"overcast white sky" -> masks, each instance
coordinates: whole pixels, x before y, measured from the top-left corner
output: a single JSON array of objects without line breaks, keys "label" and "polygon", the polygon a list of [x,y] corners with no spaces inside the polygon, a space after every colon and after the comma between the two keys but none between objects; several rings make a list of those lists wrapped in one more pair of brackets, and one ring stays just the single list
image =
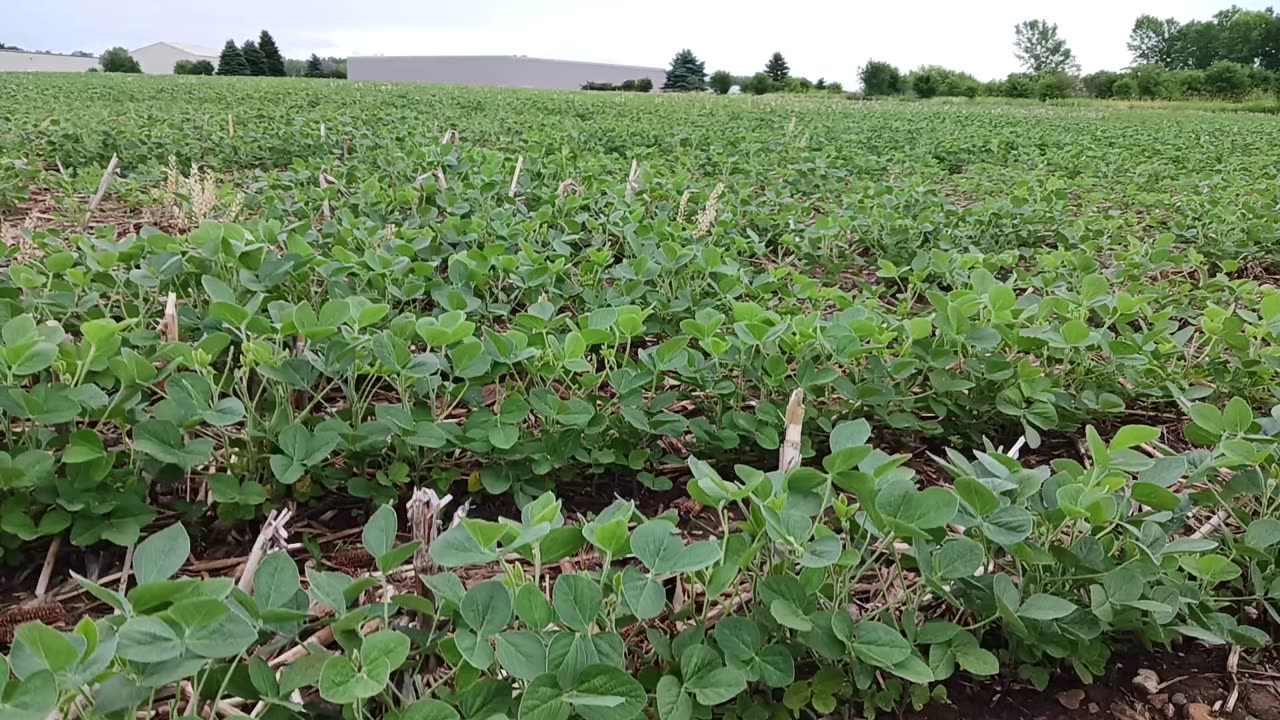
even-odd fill
[{"label": "overcast white sky", "polygon": [[[857,69],[869,58],[891,61],[905,70],[923,64],[943,64],[989,80],[1019,69],[1011,49],[1014,23],[1039,17],[1056,23],[1086,71],[1121,68],[1130,60],[1125,44],[1134,19],[1143,12],[1186,19],[1203,18],[1230,4],[1230,0],[943,0],[649,0],[624,4],[607,0],[345,0],[0,0],[0,43],[64,52],[81,49],[96,53],[115,44],[132,49],[161,40],[219,47],[229,38],[243,40],[269,28],[287,56],[381,54],[511,54],[665,67],[676,50],[688,46],[706,62],[707,70],[725,69],[738,74],[759,71],[773,50],[784,52],[794,74],[856,84]],[[1265,0],[1238,0],[1242,7],[1259,8],[1272,4]]]}]

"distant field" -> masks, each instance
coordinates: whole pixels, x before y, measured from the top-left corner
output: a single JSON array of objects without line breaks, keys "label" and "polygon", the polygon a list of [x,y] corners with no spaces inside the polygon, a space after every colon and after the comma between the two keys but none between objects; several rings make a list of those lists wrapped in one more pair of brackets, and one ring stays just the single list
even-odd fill
[{"label": "distant field", "polygon": [[[511,516],[507,525],[468,519],[440,544],[437,569],[482,564],[506,584],[436,580],[434,604],[357,605],[335,578],[284,582],[289,607],[251,627],[239,657],[258,639],[334,623],[349,654],[365,620],[441,614],[414,642],[409,668],[451,668],[436,693],[473,720],[461,692],[481,675],[505,689],[505,704],[477,716],[565,720],[572,705],[587,720],[630,720],[657,698],[661,720],[687,720],[760,698],[782,718],[805,706],[826,717],[837,699],[882,709],[935,697],[956,668],[981,676],[1003,670],[1042,687],[1053,668],[1101,677],[1113,642],[1163,644],[1177,637],[1254,647],[1280,590],[1273,544],[1280,541],[1280,412],[1280,120],[1264,115],[1031,104],[555,93],[275,79],[0,75],[0,318],[5,444],[0,456],[0,559],[28,564],[56,536],[76,546],[132,545],[157,517],[187,523],[207,550],[287,501],[316,522],[359,523],[372,503],[398,503],[416,486],[472,497],[475,517]],[[575,595],[519,613],[519,647],[487,644],[512,619],[509,594],[559,559],[574,556],[559,578]],[[323,698],[378,714],[405,699],[338,654],[344,685],[319,685]],[[740,624],[683,667],[662,646],[680,627],[727,616]],[[802,471],[773,473],[787,433],[786,406],[803,390]],[[375,516],[363,546],[397,566],[395,514]],[[665,510],[704,544],[683,546],[659,520],[628,529]],[[152,647],[112,665],[132,679],[163,654]],[[113,155],[119,167],[97,208],[89,203]],[[169,627],[192,618],[149,596]],[[184,634],[169,662],[200,645]],[[448,705],[420,717],[457,720]],[[682,632],[675,651],[704,642]]]}]

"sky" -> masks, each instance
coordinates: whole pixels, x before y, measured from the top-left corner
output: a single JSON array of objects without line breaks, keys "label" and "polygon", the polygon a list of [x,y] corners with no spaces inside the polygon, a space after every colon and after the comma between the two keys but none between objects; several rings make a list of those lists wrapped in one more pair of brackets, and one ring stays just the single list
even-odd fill
[{"label": "sky", "polygon": [[[704,61],[708,72],[722,68],[738,75],[760,71],[773,51],[783,52],[794,75],[837,80],[855,88],[858,69],[869,59],[888,61],[906,70],[925,64],[938,64],[970,73],[985,81],[1020,69],[1011,49],[1015,23],[1038,17],[1056,23],[1085,72],[1121,68],[1130,62],[1126,41],[1135,18],[1144,12],[1184,20],[1209,17],[1231,0],[875,0],[649,0],[627,4],[603,0],[223,0],[123,0],[108,3],[97,0],[0,0],[0,43],[59,52],[84,50],[96,53],[118,44],[131,50],[161,40],[220,48],[229,37],[241,42],[267,27],[287,57],[370,55],[513,55],[665,67],[678,49],[689,47]],[[1275,0],[1236,0],[1243,8],[1263,8]]]}]

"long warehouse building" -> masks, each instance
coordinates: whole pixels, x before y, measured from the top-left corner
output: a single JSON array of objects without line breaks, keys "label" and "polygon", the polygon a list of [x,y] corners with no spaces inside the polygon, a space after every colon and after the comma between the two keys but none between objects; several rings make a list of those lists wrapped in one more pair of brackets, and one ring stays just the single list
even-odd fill
[{"label": "long warehouse building", "polygon": [[352,80],[434,83],[456,85],[571,90],[576,90],[589,83],[607,83],[619,85],[628,80],[651,79],[654,88],[660,88],[665,79],[665,69],[649,67],[533,58],[522,56],[353,56],[348,58],[348,77]]}]

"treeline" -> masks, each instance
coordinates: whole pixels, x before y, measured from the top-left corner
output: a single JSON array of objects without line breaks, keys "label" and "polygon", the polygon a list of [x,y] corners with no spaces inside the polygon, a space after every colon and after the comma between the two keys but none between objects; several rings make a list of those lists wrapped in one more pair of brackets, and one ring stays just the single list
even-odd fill
[{"label": "treeline", "polygon": [[[265,29],[260,32],[258,40],[245,40],[241,45],[237,45],[234,40],[228,39],[221,52],[216,70],[217,75],[242,76],[269,76],[282,77],[286,75],[285,61],[270,33]],[[175,65],[174,73],[179,73],[179,68]],[[188,72],[184,74],[209,74]]]},{"label": "treeline", "polygon": [[624,81],[620,84],[616,84],[605,82],[587,82],[581,86],[581,90],[592,91],[615,92],[634,92],[647,93],[653,91],[653,80],[647,77],[636,79],[629,79]]},{"label": "treeline", "polygon": [[263,29],[257,42],[248,39],[240,45],[229,39],[222,50],[216,71],[217,75],[297,77],[347,79],[347,64],[345,59],[332,57],[322,58],[314,53],[305,60],[287,59],[283,58],[271,35]]},{"label": "treeline", "polygon": [[752,75],[736,75],[724,70],[715,71],[708,79],[704,63],[688,48],[675,54],[662,89],[669,92],[712,91],[718,94],[728,94],[736,88],[738,92],[759,95],[778,92],[801,93],[819,91],[843,93],[843,86],[837,82],[828,82],[823,78],[813,81],[801,76],[792,75],[788,64],[781,52],[774,52],[766,62],[763,70]]},{"label": "treeline", "polygon": [[1074,55],[1054,24],[1039,19],[1020,23],[1015,29],[1014,53],[1025,69],[999,80],[983,82],[966,73],[930,65],[905,73],[888,63],[871,60],[859,71],[863,94],[869,96],[911,95],[922,98],[939,96],[1032,98],[1044,100],[1080,96],[1108,99],[1188,99],[1205,98],[1239,100],[1252,94],[1280,92],[1280,16],[1271,9],[1252,11],[1233,6],[1215,14],[1211,20],[1182,23],[1170,17],[1162,20],[1146,14],[1137,18],[1128,43],[1135,65],[1120,71],[1101,71],[1082,76]]}]

